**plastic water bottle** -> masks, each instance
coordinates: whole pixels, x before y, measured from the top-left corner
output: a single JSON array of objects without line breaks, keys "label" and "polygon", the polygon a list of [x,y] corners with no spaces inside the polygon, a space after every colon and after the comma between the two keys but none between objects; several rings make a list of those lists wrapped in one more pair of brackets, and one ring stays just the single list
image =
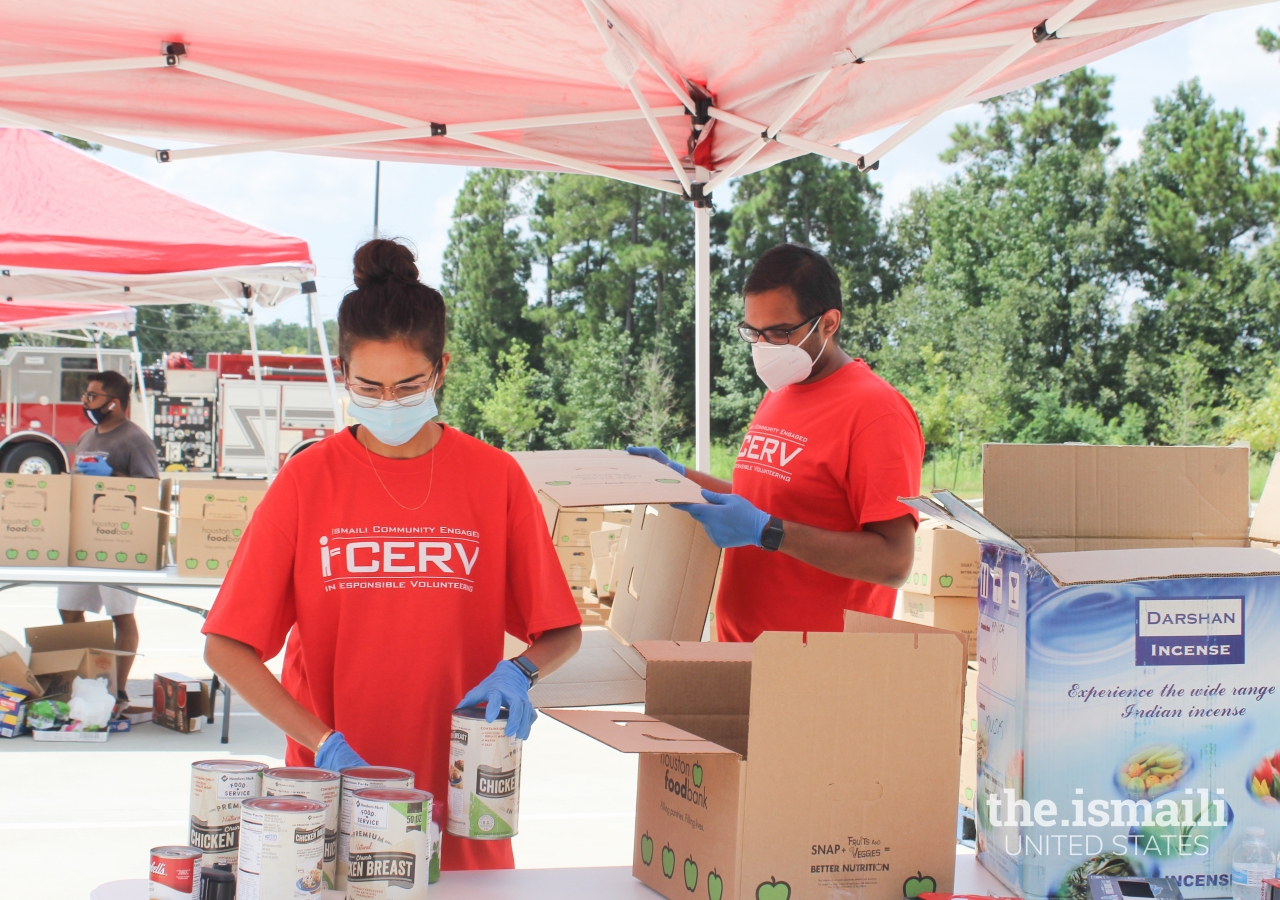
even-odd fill
[{"label": "plastic water bottle", "polygon": [[1232,887],[1234,900],[1262,900],[1262,879],[1276,878],[1276,855],[1271,850],[1265,839],[1265,829],[1258,827],[1247,827],[1245,839],[1237,846],[1232,859]]}]

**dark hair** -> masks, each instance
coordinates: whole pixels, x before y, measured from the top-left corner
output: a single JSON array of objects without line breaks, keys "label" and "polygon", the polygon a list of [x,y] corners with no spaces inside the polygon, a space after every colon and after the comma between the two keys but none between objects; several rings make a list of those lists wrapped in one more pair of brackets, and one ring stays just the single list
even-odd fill
[{"label": "dark hair", "polygon": [[90,374],[87,379],[86,383],[97,382],[101,384],[105,394],[120,401],[122,409],[127,409],[130,404],[132,386],[130,380],[118,371],[109,370]]},{"label": "dark hair", "polygon": [[766,251],[756,262],[746,280],[743,290],[744,295],[757,294],[780,288],[788,288],[795,297],[802,319],[806,320],[832,309],[842,310],[841,284],[838,274],[825,257],[809,248],[792,244],[780,244]]},{"label": "dark hair", "polygon": [[384,341],[403,340],[418,347],[432,363],[438,363],[444,351],[445,337],[445,306],[441,292],[421,283],[413,252],[405,245],[394,240],[372,239],[358,248],[353,259],[355,289],[344,296],[338,312],[339,356],[344,361],[348,360],[353,345],[362,340]]}]

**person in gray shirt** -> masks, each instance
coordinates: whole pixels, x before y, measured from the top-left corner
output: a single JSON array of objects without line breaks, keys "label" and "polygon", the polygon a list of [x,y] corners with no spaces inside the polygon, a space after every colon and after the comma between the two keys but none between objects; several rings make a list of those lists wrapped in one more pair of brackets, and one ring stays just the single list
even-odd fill
[{"label": "person in gray shirt", "polygon": [[[81,400],[85,415],[94,425],[81,436],[75,447],[77,475],[118,476],[154,479],[160,477],[156,446],[145,431],[128,418],[132,386],[125,376],[115,370],[92,374]],[[117,650],[135,653],[140,642],[134,611],[137,599],[134,595],[109,587],[90,584],[59,586],[58,609],[64,623],[83,622],[87,611],[98,613],[105,610],[114,622]],[[126,685],[133,660],[132,656],[117,657],[118,700],[126,706],[128,701]],[[98,460],[79,462],[81,454],[101,453]]]}]

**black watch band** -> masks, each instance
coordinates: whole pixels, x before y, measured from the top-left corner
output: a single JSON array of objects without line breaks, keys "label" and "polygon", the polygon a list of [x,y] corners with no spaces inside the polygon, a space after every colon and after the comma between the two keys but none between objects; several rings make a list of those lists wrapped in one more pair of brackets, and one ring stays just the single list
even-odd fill
[{"label": "black watch band", "polygon": [[539,679],[539,668],[524,656],[517,656],[511,660],[525,674],[529,681],[529,687],[531,688],[536,685]]},{"label": "black watch band", "polygon": [[783,522],[779,517],[771,516],[761,535],[761,547],[768,551],[778,551],[784,537]]}]

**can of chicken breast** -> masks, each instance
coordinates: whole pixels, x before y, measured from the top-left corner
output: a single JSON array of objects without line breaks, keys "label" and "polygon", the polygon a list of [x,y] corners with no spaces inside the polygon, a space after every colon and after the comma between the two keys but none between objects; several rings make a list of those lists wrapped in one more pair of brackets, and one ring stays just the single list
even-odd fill
[{"label": "can of chicken breast", "polygon": [[252,761],[225,759],[198,761],[192,764],[189,845],[203,851],[202,868],[208,869],[217,864],[227,865],[234,871],[237,861],[241,802],[262,794],[262,774],[268,765]]},{"label": "can of chicken breast", "polygon": [[323,802],[297,797],[260,797],[243,801],[240,826],[240,849],[236,874],[236,896],[242,900],[319,900],[324,889],[322,869],[326,808]]},{"label": "can of chicken breast", "polygon": [[354,808],[353,793],[370,788],[413,788],[415,774],[410,770],[393,767],[361,766],[344,768],[341,772],[342,777],[336,874],[336,890],[345,890],[347,885],[347,867],[351,829],[350,819]]},{"label": "can of chicken breast", "polygon": [[450,765],[448,777],[448,810],[447,833],[470,839],[499,839],[513,837],[518,831],[519,787],[522,740],[505,735],[508,712],[504,709],[493,723],[485,722],[485,710],[477,707],[454,710],[452,718]]},{"label": "can of chicken breast", "polygon": [[174,846],[159,846],[150,850],[150,866],[147,897],[151,900],[199,900],[201,880],[201,865],[202,851],[194,847]]},{"label": "can of chicken breast", "polygon": [[341,776],[337,773],[312,767],[281,767],[266,770],[263,774],[263,797],[286,796],[302,797],[324,803],[326,808],[323,862],[322,868],[326,889],[335,889],[338,836],[338,822],[341,788]]},{"label": "can of chicken breast", "polygon": [[430,869],[432,795],[425,791],[401,788],[369,788],[352,793],[351,833],[346,892],[347,900],[426,900]]}]

